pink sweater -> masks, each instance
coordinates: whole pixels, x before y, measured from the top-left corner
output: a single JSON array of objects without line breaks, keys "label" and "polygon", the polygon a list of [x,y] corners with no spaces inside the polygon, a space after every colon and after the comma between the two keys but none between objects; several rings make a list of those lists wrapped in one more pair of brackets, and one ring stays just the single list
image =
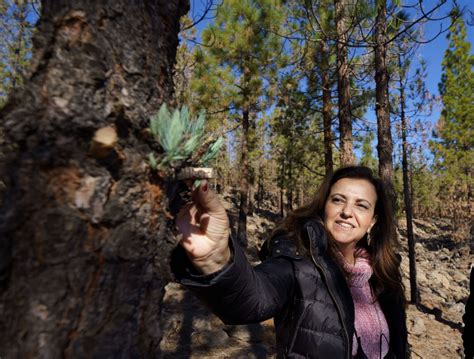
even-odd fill
[{"label": "pink sweater", "polygon": [[358,248],[355,253],[356,261],[354,265],[347,263],[341,253],[340,261],[346,273],[346,277],[353,300],[355,312],[355,331],[353,341],[353,347],[352,356],[356,355],[358,348],[358,343],[356,335],[360,338],[362,349],[366,356],[370,359],[377,359],[382,358],[388,353],[389,345],[389,329],[384,315],[378,302],[375,303],[369,283],[369,280],[373,273],[371,266],[368,252],[362,248]]}]

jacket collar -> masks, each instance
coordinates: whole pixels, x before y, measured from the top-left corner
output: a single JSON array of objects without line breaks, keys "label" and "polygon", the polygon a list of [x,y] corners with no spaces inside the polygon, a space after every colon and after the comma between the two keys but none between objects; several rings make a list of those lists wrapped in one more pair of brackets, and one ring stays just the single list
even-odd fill
[{"label": "jacket collar", "polygon": [[328,246],[328,241],[327,237],[326,232],[323,226],[322,221],[318,216],[317,218],[308,220],[303,227],[305,231],[306,239],[309,242],[307,247],[312,249],[314,254],[320,256],[324,255],[326,253]]}]

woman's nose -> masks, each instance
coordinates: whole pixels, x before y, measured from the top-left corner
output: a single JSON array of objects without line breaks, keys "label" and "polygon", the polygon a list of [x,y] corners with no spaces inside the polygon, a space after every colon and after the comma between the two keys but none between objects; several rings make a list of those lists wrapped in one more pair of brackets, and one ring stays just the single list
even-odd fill
[{"label": "woman's nose", "polygon": [[352,206],[349,204],[345,204],[342,208],[341,215],[342,217],[347,218],[352,216]]}]

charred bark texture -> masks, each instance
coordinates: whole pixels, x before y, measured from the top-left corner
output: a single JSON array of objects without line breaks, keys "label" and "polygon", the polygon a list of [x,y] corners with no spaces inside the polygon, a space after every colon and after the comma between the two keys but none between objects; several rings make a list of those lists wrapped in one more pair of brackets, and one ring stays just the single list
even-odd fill
[{"label": "charred bark texture", "polygon": [[337,38],[337,65],[338,99],[338,111],[340,138],[340,159],[341,165],[349,165],[353,163],[354,159],[353,153],[352,136],[351,102],[350,91],[349,70],[347,44],[348,32],[345,15],[345,8],[346,4],[345,0],[334,0]]},{"label": "charred bark texture", "polygon": [[[1,124],[5,137],[1,145],[1,171],[6,187],[1,194],[0,225],[1,261],[0,314],[0,357],[5,358],[88,358],[159,357],[161,299],[169,277],[168,256],[173,246],[172,236],[167,228],[164,213],[167,201],[163,181],[149,172],[145,156],[152,150],[161,151],[147,136],[148,119],[172,93],[171,73],[178,43],[179,19],[188,9],[188,1],[126,1],[44,0],[34,46],[33,67],[24,87],[13,94],[1,112]],[[95,130],[112,125],[118,136],[118,142],[104,158],[93,157],[90,147]]]},{"label": "charred bark texture", "polygon": [[375,28],[375,71],[376,93],[376,110],[377,124],[378,142],[377,147],[379,163],[379,175],[386,185],[387,191],[395,204],[396,196],[393,185],[392,178],[393,171],[392,150],[392,140],[390,118],[390,112],[388,94],[388,71],[386,62],[387,60],[387,39],[386,8],[386,1],[381,1],[377,3],[378,7]]}]

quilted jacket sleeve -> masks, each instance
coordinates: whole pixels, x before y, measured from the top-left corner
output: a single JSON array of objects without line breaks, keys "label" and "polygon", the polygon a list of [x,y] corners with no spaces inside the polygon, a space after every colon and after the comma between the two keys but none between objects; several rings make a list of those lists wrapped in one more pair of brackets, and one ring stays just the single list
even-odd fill
[{"label": "quilted jacket sleeve", "polygon": [[295,281],[292,259],[285,255],[271,257],[255,267],[251,266],[247,260],[243,251],[234,241],[229,240],[232,255],[231,262],[218,272],[207,275],[199,275],[193,268],[184,251],[180,246],[176,248],[172,256],[171,266],[177,281],[196,293],[225,324],[242,324],[259,322],[278,315],[286,305],[293,292]]}]

